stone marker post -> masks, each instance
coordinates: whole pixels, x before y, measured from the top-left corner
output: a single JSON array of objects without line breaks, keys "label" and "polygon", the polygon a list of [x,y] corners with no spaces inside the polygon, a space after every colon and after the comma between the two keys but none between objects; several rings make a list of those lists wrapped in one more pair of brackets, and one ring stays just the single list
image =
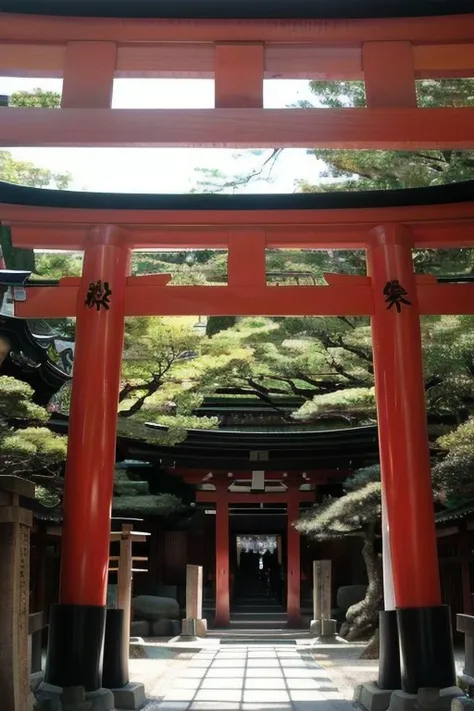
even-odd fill
[{"label": "stone marker post", "polygon": [[332,576],[331,560],[323,560],[321,561],[313,561],[313,613],[314,617],[311,623],[310,632],[313,636],[328,638],[336,636],[336,621],[331,618],[332,600],[331,588]]},{"label": "stone marker post", "polygon": [[132,537],[133,525],[123,523],[121,533],[119,559],[118,563],[117,594],[117,608],[123,610],[123,637],[122,641],[124,658],[128,661],[130,644],[130,636],[132,593]]},{"label": "stone marker post", "polygon": [[202,566],[192,565],[187,565],[186,570],[186,618],[183,622],[183,627],[182,634],[185,635],[189,634],[190,625],[188,621],[195,620],[195,634],[199,637],[204,637],[207,632],[207,621],[202,619],[203,581],[203,570]]},{"label": "stone marker post", "polygon": [[30,530],[32,526],[32,512],[21,506],[20,497],[34,499],[35,495],[35,485],[18,477],[1,475],[0,480],[0,694],[2,711],[30,711],[30,701],[28,654],[29,600],[30,551]]}]

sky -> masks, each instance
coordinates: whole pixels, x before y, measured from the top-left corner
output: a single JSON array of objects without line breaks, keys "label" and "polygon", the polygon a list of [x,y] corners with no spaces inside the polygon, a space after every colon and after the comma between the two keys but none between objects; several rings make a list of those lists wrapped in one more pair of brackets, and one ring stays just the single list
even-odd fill
[{"label": "sky", "polygon": [[[68,172],[72,174],[70,189],[103,192],[172,193],[185,193],[196,187],[197,168],[217,169],[228,175],[249,172],[258,168],[271,151],[265,150],[261,156],[252,155],[250,151],[237,151],[233,149],[177,148],[38,148],[9,148],[15,159],[32,161],[38,166],[58,172]],[[213,80],[161,79],[117,79],[114,83],[113,108],[214,108]],[[273,167],[271,182],[253,181],[238,192],[269,193],[294,193],[296,179],[305,179],[314,182],[318,174],[318,161],[304,149],[286,149]],[[264,83],[264,108],[283,108],[301,99],[314,100],[307,81],[287,80],[271,80]],[[19,91],[31,91],[36,88],[61,92],[62,79],[29,79],[0,77],[0,94],[9,94]]]}]

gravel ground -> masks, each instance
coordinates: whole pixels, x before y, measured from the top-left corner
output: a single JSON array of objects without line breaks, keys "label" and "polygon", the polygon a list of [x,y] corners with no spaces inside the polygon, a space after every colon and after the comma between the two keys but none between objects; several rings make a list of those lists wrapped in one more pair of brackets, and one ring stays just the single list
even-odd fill
[{"label": "gravel ground", "polygon": [[[361,643],[341,644],[336,645],[318,646],[313,646],[313,654],[317,662],[326,669],[331,679],[343,695],[346,700],[352,701],[354,689],[357,685],[377,679],[378,671],[378,660],[359,659],[365,645]],[[456,649],[455,654],[457,674],[461,673],[464,662],[464,649]]]},{"label": "gravel ground", "polygon": [[161,644],[162,640],[148,639],[144,649],[146,649],[146,658],[140,658],[133,655],[129,662],[130,678],[135,682],[144,683],[147,698],[151,701],[161,700],[173,684],[176,677],[180,675],[187,664],[197,652],[175,650]]}]

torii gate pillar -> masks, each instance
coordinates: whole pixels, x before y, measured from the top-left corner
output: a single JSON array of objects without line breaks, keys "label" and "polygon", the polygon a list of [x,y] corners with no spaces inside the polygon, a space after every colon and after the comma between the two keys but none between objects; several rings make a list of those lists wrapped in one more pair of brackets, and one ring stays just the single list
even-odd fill
[{"label": "torii gate pillar", "polygon": [[69,424],[68,451],[64,497],[64,519],[61,558],[60,603],[52,609],[45,681],[58,687],[84,687],[86,692],[96,691],[102,686],[102,666],[106,613],[106,600],[110,543],[110,519],[113,491],[118,400],[120,383],[124,331],[125,291],[130,262],[130,249],[122,243],[123,230],[110,226],[91,230],[84,252],[83,274],[78,294],[74,370]]},{"label": "torii gate pillar", "polygon": [[372,318],[372,333],[378,418],[382,483],[387,505],[394,588],[399,632],[403,691],[416,694],[418,689],[430,687],[443,688],[456,685],[449,608],[442,606],[438,565],[424,386],[419,308],[411,248],[411,235],[404,226],[392,224],[373,229],[368,253],[368,265],[374,292],[374,314]]}]

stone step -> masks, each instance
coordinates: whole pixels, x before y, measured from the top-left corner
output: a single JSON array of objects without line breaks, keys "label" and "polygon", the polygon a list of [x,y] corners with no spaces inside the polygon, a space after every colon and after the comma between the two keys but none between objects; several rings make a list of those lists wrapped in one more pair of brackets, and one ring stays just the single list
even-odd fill
[{"label": "stone step", "polygon": [[239,612],[259,613],[260,612],[281,612],[285,610],[281,605],[276,605],[271,604],[265,605],[247,605],[235,604],[231,606],[232,611]]},{"label": "stone step", "polygon": [[230,628],[237,630],[247,630],[249,634],[253,633],[256,630],[282,630],[286,629],[286,622],[264,622],[260,621],[253,626],[247,619],[241,622],[236,622],[232,620],[230,622]]},{"label": "stone step", "polygon": [[272,620],[276,621],[281,620],[286,620],[287,616],[285,612],[280,611],[274,612],[271,611],[267,612],[243,612],[231,611],[231,620],[243,620],[247,619],[250,622],[261,620]]}]

